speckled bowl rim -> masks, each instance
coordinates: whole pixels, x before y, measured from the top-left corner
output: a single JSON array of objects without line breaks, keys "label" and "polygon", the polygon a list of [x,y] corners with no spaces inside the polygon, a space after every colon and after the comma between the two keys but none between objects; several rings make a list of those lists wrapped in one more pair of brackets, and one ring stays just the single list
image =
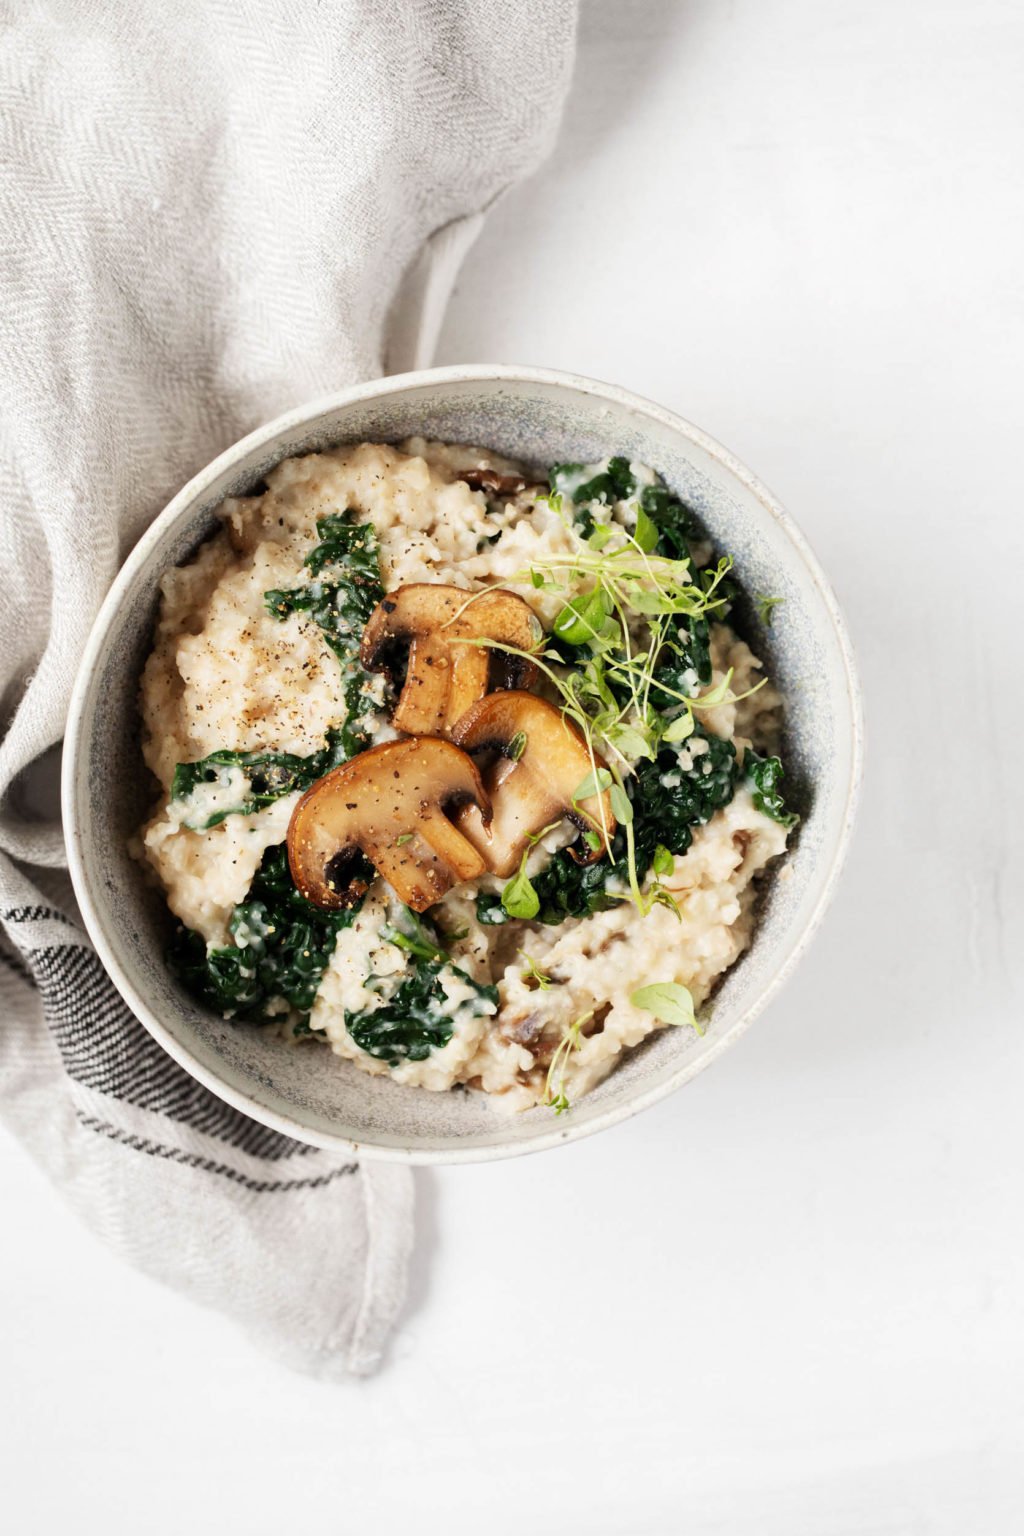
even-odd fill
[{"label": "speckled bowl rim", "polygon": [[[127,557],[95,620],[72,689],[64,745],[61,797],[69,870],[86,929],[109,976],[136,1017],[177,1063],[217,1097],[261,1123],[306,1144],[376,1160],[423,1165],[485,1162],[542,1151],[590,1136],[630,1118],[677,1091],[733,1045],[778,994],[805,953],[831,901],[849,849],[863,770],[863,703],[853,648],[838,600],[806,538],[767,487],[729,451],[702,430],[659,404],[614,385],[558,370],[511,365],[476,364],[415,371],[353,386],[308,402],[272,420],[229,447],[189,481],[154,520]],[[114,615],[169,527],[201,500],[211,484],[255,449],[263,448],[326,413],[360,402],[369,402],[419,386],[459,384],[469,382],[557,386],[626,409],[689,439],[741,483],[782,529],[801,560],[832,621],[844,669],[851,736],[850,772],[842,818],[819,894],[800,935],[767,984],[721,1038],[693,1060],[683,1060],[678,1070],[584,1123],[553,1124],[550,1132],[528,1142],[438,1149],[386,1146],[313,1130],[287,1114],[266,1108],[196,1061],[188,1049],[170,1033],[119,964],[108,939],[81,850],[82,838],[78,815],[79,757],[86,742],[88,685]]]}]

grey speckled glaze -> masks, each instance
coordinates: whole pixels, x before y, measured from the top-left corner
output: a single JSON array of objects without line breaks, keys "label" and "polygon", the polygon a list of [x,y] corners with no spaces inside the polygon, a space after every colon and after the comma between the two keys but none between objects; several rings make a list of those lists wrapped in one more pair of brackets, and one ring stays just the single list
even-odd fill
[{"label": "grey speckled glaze", "polygon": [[[801,535],[763,487],[718,445],[678,417],[615,388],[569,375],[505,367],[471,367],[407,375],[350,390],[280,418],[223,454],[176,497],[129,557],[95,625],[76,684],[66,741],[63,797],[71,870],[87,925],[105,965],[129,1005],[174,1058],[215,1093],[265,1123],[318,1146],[356,1146],[365,1155],[423,1162],[483,1160],[546,1148],[614,1124],[680,1086],[735,1040],[787,977],[828,902],[848,841],[860,769],[861,710],[850,646],[833,595]],[[434,1094],[368,1076],[321,1048],[288,1048],[253,1027],[234,1026],[198,1008],[163,964],[168,915],[127,850],[127,839],[150,809],[154,789],[140,757],[136,681],[149,648],[162,571],[189,557],[216,525],[214,510],[227,494],[245,494],[282,458],[348,442],[400,439],[412,434],[488,446],[539,467],[561,460],[593,460],[614,451],[649,464],[702,516],[718,548],[732,552],[744,589],[784,597],[771,631],[746,612],[744,628],[788,700],[786,763],[801,822],[783,877],[768,880],[753,948],[728,975],[709,1009],[706,1034],[666,1028],[629,1056],[604,1084],[560,1119],[544,1108],[510,1118],[466,1091]]]}]

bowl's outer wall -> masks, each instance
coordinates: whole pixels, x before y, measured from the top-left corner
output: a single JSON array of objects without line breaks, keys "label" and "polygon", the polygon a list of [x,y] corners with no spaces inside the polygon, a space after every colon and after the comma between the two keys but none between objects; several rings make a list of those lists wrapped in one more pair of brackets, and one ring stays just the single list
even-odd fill
[{"label": "bowl's outer wall", "polygon": [[[447,370],[378,385],[372,395],[295,414],[270,439],[265,431],[222,458],[174,500],[131,557],[97,624],[72,706],[65,797],[72,869],[92,937],[128,1002],[176,1058],[224,1097],[268,1123],[321,1145],[357,1143],[368,1153],[426,1160],[473,1159],[536,1149],[621,1119],[693,1075],[742,1030],[789,967],[823,907],[846,841],[858,771],[859,719],[849,648],[833,599],[799,534],[755,482],[710,440],[662,411],[602,386],[546,375]],[[289,1048],[256,1028],[234,1026],[200,1009],[170,976],[163,960],[169,922],[162,902],[128,852],[128,839],[151,808],[154,788],[140,758],[137,680],[150,646],[162,572],[188,558],[217,524],[215,509],[227,494],[245,494],[282,458],[364,440],[397,441],[411,435],[483,445],[538,466],[617,453],[651,464],[702,518],[720,550],[730,551],[745,591],[783,597],[770,630],[747,613],[746,633],[787,699],[786,760],[792,792],[803,818],[782,878],[769,882],[754,943],[715,996],[705,1036],[667,1028],[629,1056],[608,1080],[559,1121],[546,1109],[508,1118],[470,1093],[432,1094],[371,1077],[314,1047]]]}]

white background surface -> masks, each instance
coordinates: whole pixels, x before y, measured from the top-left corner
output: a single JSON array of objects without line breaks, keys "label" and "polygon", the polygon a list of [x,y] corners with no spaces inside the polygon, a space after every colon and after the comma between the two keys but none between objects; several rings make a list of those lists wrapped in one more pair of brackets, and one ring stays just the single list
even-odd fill
[{"label": "white background surface", "polygon": [[1024,12],[1017,4],[804,0],[586,0],[577,78],[561,143],[548,169],[499,208],[464,270],[437,360],[547,363],[620,382],[677,409],[732,447],[789,506],[834,578],[858,642],[868,705],[869,768],[854,853],[837,903],[795,982],[735,1051],[676,1098],[606,1135],[537,1159],[420,1175],[420,1241],[411,1302],[385,1372],[351,1388],[319,1387],[264,1361],[227,1326],[121,1267],[76,1225],[14,1143],[4,1142],[0,1517],[11,1532],[489,1532],[811,1536],[1014,1533],[1024,1528],[1024,1140],[1021,968],[1021,376],[1024,306],[1020,147],[1024,125]]}]

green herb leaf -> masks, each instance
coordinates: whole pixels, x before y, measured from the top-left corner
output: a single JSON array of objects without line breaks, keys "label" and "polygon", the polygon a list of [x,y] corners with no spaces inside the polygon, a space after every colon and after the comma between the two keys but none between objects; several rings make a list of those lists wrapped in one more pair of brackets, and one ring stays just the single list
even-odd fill
[{"label": "green herb leaf", "polygon": [[733,669],[729,668],[725,674],[716,685],[692,700],[692,707],[696,708],[705,709],[717,707],[727,700],[730,695]]},{"label": "green herb leaf", "polygon": [[633,821],[633,807],[625,791],[619,784],[615,782],[610,789],[610,799],[612,811],[617,821],[623,825],[627,825]]},{"label": "green herb leaf", "polygon": [[528,735],[524,730],[515,733],[509,742],[505,750],[505,756],[513,761],[519,761],[526,749],[528,742]]},{"label": "green herb leaf", "polygon": [[579,646],[590,642],[600,634],[611,611],[611,602],[603,588],[599,587],[589,592],[573,599],[563,608],[554,621],[552,632],[556,639],[573,646]]},{"label": "green herb leaf", "polygon": [[[529,849],[542,841],[543,838],[560,826],[562,817],[545,825],[533,833],[526,834],[526,839]],[[524,858],[523,862],[525,867],[525,860],[528,854],[524,854]]]},{"label": "green herb leaf", "polygon": [[675,744],[684,741],[693,734],[695,727],[694,718],[690,712],[686,711],[668,724],[661,738],[666,742]]},{"label": "green herb leaf", "polygon": [[613,782],[612,775],[608,769],[601,768],[587,774],[577,787],[572,796],[574,804],[578,803],[604,792]]},{"label": "green herb leaf", "polygon": [[651,1013],[660,1021],[672,1025],[687,1025],[702,1032],[695,1015],[692,995],[686,987],[674,982],[654,983],[639,989],[631,995],[631,1002],[635,1007]]},{"label": "green herb leaf", "polygon": [[674,870],[674,857],[670,850],[661,843],[655,849],[652,864],[652,868],[656,876],[671,874]]},{"label": "green herb leaf", "polygon": [[388,924],[381,927],[381,937],[406,952],[421,960],[432,961],[444,961],[448,959],[447,951],[441,946],[437,931],[433,924],[409,908],[404,907],[401,928]]},{"label": "green herb leaf", "polygon": [[632,582],[627,585],[627,591],[630,608],[638,614],[650,617],[675,614],[679,608],[679,597],[670,590],[661,591],[649,589],[638,583]]},{"label": "green herb leaf", "polygon": [[631,726],[616,725],[607,732],[608,738],[616,749],[629,759],[652,758],[656,755],[653,744],[650,739],[639,730]]},{"label": "green herb leaf", "polygon": [[525,872],[525,859],[524,864],[513,878],[504,887],[501,898],[502,905],[509,916],[528,920],[536,917],[540,909],[540,900],[531,882]]},{"label": "green herb leaf", "polygon": [[525,962],[522,973],[524,983],[531,984],[537,989],[543,991],[550,990],[553,984],[552,977],[538,968],[534,960],[523,951],[520,951]]},{"label": "green herb leaf", "polygon": [[[556,1114],[561,1114],[571,1107],[565,1092],[565,1078],[568,1061],[571,1054],[580,1049],[582,1027],[593,1015],[593,1010],[589,1010],[570,1023],[565,1030],[551,1057],[545,1083],[545,1102],[554,1109]],[[555,1074],[558,1074],[557,1093],[555,1087]]]},{"label": "green herb leaf", "polygon": [[634,540],[641,550],[646,553],[653,552],[657,545],[659,537],[659,531],[657,526],[641,505],[638,511],[636,526],[633,535]]},{"label": "green herb leaf", "polygon": [[679,905],[674,895],[667,889],[658,883],[651,892],[648,899],[651,907],[661,905],[672,911],[681,922],[682,916]]},{"label": "green herb leaf", "polygon": [[757,594],[754,601],[760,620],[769,629],[773,623],[775,607],[783,605],[785,598],[763,594]]}]

